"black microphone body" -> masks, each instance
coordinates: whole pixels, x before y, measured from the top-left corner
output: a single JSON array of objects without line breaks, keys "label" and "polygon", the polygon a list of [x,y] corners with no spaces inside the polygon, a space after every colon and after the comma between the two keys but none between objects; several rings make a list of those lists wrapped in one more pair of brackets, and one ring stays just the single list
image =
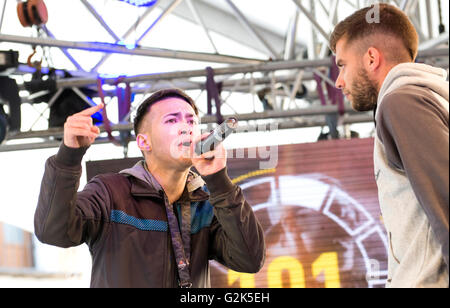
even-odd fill
[{"label": "black microphone body", "polygon": [[214,150],[217,144],[221,143],[226,138],[231,134],[236,131],[238,124],[238,120],[233,117],[228,118],[221,124],[214,129],[210,135],[203,140],[199,141],[195,146],[195,151],[197,155],[201,155]]}]

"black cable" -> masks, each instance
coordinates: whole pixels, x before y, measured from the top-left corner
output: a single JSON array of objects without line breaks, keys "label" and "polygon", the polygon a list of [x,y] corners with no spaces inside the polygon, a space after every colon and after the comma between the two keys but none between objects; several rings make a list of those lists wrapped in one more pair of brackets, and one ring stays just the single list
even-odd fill
[{"label": "black cable", "polygon": [[442,5],[441,0],[438,0],[439,19],[440,24],[439,25],[439,34],[441,34],[445,32],[445,25],[443,24],[442,9]]}]

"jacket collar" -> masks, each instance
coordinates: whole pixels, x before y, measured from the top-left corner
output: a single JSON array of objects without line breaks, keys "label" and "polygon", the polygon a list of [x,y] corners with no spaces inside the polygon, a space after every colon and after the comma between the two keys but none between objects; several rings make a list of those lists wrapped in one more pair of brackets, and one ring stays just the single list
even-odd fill
[{"label": "jacket collar", "polygon": [[[135,196],[163,198],[164,191],[162,187],[150,172],[144,160],[137,162],[134,167],[120,171],[120,173],[130,177],[132,186],[131,187],[131,194]],[[189,173],[184,191],[179,201],[184,202],[195,202],[208,200],[209,194],[202,189],[201,189],[205,184],[204,180],[197,174],[191,170]]]}]

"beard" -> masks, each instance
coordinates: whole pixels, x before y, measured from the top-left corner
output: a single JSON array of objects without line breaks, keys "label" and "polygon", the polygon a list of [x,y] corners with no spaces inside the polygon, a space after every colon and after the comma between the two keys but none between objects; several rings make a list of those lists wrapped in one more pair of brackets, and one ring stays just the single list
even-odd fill
[{"label": "beard", "polygon": [[358,77],[353,81],[350,94],[352,98],[351,103],[354,110],[363,112],[364,111],[369,111],[374,110],[377,104],[378,96],[379,94],[376,83],[370,79],[367,73],[363,68],[358,71]]}]

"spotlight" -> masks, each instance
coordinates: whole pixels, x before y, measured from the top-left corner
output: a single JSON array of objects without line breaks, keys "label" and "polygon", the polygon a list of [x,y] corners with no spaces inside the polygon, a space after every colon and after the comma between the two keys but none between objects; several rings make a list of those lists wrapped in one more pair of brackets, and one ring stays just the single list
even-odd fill
[{"label": "spotlight", "polygon": [[6,75],[8,75],[10,70],[13,70],[18,67],[19,64],[18,59],[19,55],[17,51],[13,51],[13,50],[6,51],[0,50],[0,72],[2,73],[6,73]]},{"label": "spotlight", "polygon": [[[20,129],[20,98],[15,80],[8,77],[19,65],[19,54],[17,51],[9,50],[8,51],[0,50],[0,144],[4,141],[8,130],[12,130],[16,131]],[[9,108],[9,117],[4,110],[3,104],[8,104]]]},{"label": "spotlight", "polygon": [[[272,89],[269,87],[265,87],[258,91],[257,95],[263,105],[263,107],[265,111],[270,110],[274,110],[271,94]],[[297,93],[296,91],[295,98],[298,99],[302,99],[307,96],[308,92],[306,87],[303,83]],[[277,87],[276,90],[283,90],[283,87]],[[293,86],[289,87],[290,91],[294,90],[293,89]]]},{"label": "spotlight", "polygon": [[3,142],[6,136],[7,130],[8,130],[7,121],[6,115],[3,109],[3,105],[0,104],[0,144]]},{"label": "spotlight", "polygon": [[[49,127],[63,127],[65,122],[67,118],[72,115],[90,107],[80,96],[70,89],[65,89],[56,100],[54,104],[50,108],[49,123]],[[80,91],[88,97],[94,95],[96,92],[92,90],[85,88],[81,88]],[[93,120],[94,124],[98,124],[102,122],[102,116],[98,113],[93,116]]]},{"label": "spotlight", "polygon": [[[44,74],[40,71],[37,70],[33,75],[32,80],[24,83],[26,89],[31,93],[30,97],[32,97],[31,104],[48,103],[53,100],[51,107],[50,105],[49,127],[62,127],[66,121],[67,117],[79,112],[90,107],[90,106],[87,102],[71,89],[65,89],[58,94],[56,83],[57,78],[55,69],[50,69],[48,74]],[[85,95],[85,99],[89,100],[89,97],[94,96],[97,92],[88,88],[79,88],[80,92]],[[94,118],[94,125],[102,122],[101,116],[96,114]],[[68,78],[72,77],[68,72],[64,71],[64,78]]]},{"label": "spotlight", "polygon": [[[0,75],[0,140],[0,144],[4,139],[7,132],[16,132],[20,131],[21,113],[20,111],[21,101],[19,94],[19,90],[15,79],[11,78],[7,76]],[[8,107],[7,113],[4,108],[4,105]]]}]

